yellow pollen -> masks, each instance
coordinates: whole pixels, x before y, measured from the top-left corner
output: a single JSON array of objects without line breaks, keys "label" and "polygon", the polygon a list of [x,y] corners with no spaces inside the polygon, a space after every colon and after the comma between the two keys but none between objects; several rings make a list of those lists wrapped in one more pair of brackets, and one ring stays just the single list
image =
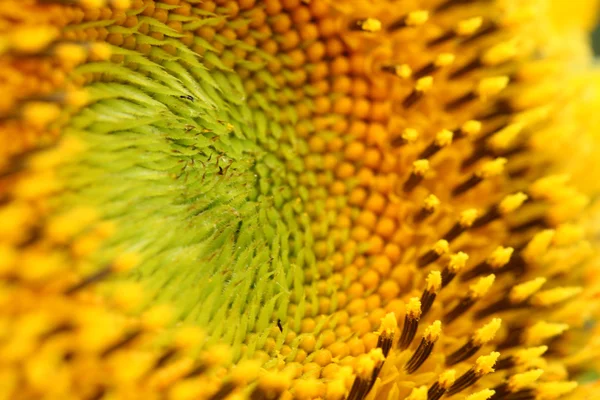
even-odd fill
[{"label": "yellow pollen", "polygon": [[90,55],[96,59],[101,60],[108,60],[112,54],[112,50],[110,46],[108,44],[104,43],[94,43],[90,45]]},{"label": "yellow pollen", "polygon": [[493,339],[500,328],[503,321],[499,318],[493,318],[491,321],[476,331],[473,337],[473,341],[478,345],[483,345],[487,343]]},{"label": "yellow pollen", "polygon": [[469,395],[464,398],[466,400],[487,400],[491,398],[496,392],[494,390],[490,389],[485,389],[476,393]]},{"label": "yellow pollen", "polygon": [[401,64],[394,67],[394,72],[397,76],[401,78],[406,79],[410,78],[412,75],[412,70],[410,66],[406,64]]},{"label": "yellow pollen", "polygon": [[380,334],[393,335],[396,330],[398,327],[397,321],[395,313],[391,312],[385,315],[381,320],[381,324],[379,330]]},{"label": "yellow pollen", "polygon": [[553,244],[556,246],[565,246],[573,244],[583,239],[585,235],[584,228],[580,225],[572,223],[565,223],[557,227],[555,233],[553,240]]},{"label": "yellow pollen", "polygon": [[459,220],[459,224],[463,227],[470,227],[475,221],[479,215],[479,213],[477,209],[468,209],[460,213]]},{"label": "yellow pollen", "polygon": [[456,379],[456,372],[454,369],[452,369],[445,371],[440,375],[438,381],[441,387],[447,389],[451,387],[454,383]]},{"label": "yellow pollen", "polygon": [[[405,128],[401,136],[406,142],[411,143],[415,142],[418,138],[419,134],[417,130],[412,128]],[[427,163],[427,170],[428,168],[428,161]]]},{"label": "yellow pollen", "polygon": [[483,100],[487,99],[498,94],[507,87],[510,79],[506,76],[499,76],[495,77],[491,77],[482,79],[479,83],[476,89],[477,95]]},{"label": "yellow pollen", "polygon": [[437,133],[435,139],[435,144],[438,146],[443,147],[448,146],[452,143],[453,137],[453,132],[445,129]]},{"label": "yellow pollen", "polygon": [[482,17],[474,17],[472,18],[466,19],[459,22],[455,30],[456,34],[460,36],[467,36],[471,35],[480,28],[483,22]]},{"label": "yellow pollen", "polygon": [[512,303],[520,303],[527,299],[539,290],[546,283],[547,279],[543,277],[539,277],[534,279],[517,285],[512,288],[509,295],[509,298]]},{"label": "yellow pollen", "polygon": [[409,13],[406,18],[405,22],[407,26],[416,26],[423,25],[429,18],[429,12],[424,10],[417,10],[419,11],[414,11]]},{"label": "yellow pollen", "polygon": [[33,53],[41,51],[45,48],[57,38],[59,34],[59,30],[52,26],[23,26],[11,32],[9,44],[17,51],[27,53]]},{"label": "yellow pollen", "polygon": [[491,137],[488,142],[491,148],[497,152],[505,151],[513,145],[515,141],[523,130],[524,124],[519,122],[516,122],[509,125],[498,132]]},{"label": "yellow pollen", "polygon": [[545,345],[541,345],[543,346],[534,347],[518,350],[513,356],[518,364],[522,364],[534,359],[541,357],[549,348]]},{"label": "yellow pollen", "polygon": [[426,279],[427,285],[427,290],[430,292],[437,293],[441,288],[442,283],[442,279],[440,271],[434,270],[429,273]]},{"label": "yellow pollen", "polygon": [[539,306],[548,306],[559,303],[578,295],[584,290],[580,287],[560,287],[540,292],[535,295],[532,300],[532,304]]},{"label": "yellow pollen", "polygon": [[433,84],[433,77],[431,76],[425,76],[425,77],[418,79],[415,84],[415,90],[422,93],[426,92],[432,88]]},{"label": "yellow pollen", "polygon": [[431,194],[424,199],[424,207],[427,211],[432,212],[436,211],[439,207],[440,205],[440,201],[435,195]]},{"label": "yellow pollen", "polygon": [[517,53],[517,47],[515,41],[511,40],[506,42],[500,43],[492,47],[484,53],[482,59],[482,63],[489,66],[493,66],[498,65],[507,61],[515,57]]},{"label": "yellow pollen", "polygon": [[469,137],[472,137],[478,134],[481,130],[482,125],[481,122],[474,120],[470,120],[466,122],[461,126],[461,131],[466,135]]},{"label": "yellow pollen", "polygon": [[476,173],[478,177],[485,178],[489,178],[501,175],[507,162],[507,158],[499,157],[493,160],[485,162],[480,169]]},{"label": "yellow pollen", "polygon": [[22,108],[22,114],[24,119],[35,128],[44,128],[50,123],[56,120],[60,116],[61,110],[60,106],[54,103],[36,102],[29,102]]},{"label": "yellow pollen", "polygon": [[415,319],[419,319],[421,315],[421,302],[419,298],[417,297],[414,297],[410,298],[408,303],[406,306],[406,314],[412,318]]},{"label": "yellow pollen", "polygon": [[441,321],[437,320],[430,325],[426,328],[423,334],[423,337],[429,342],[433,342],[437,341],[440,336],[442,332],[441,323]]},{"label": "yellow pollen", "polygon": [[[442,239],[436,242],[433,247],[433,251],[437,254],[440,255],[447,254],[449,251],[449,244],[446,240]],[[451,255],[451,264],[453,259]],[[468,255],[467,258],[468,260]]]},{"label": "yellow pollen", "polygon": [[438,67],[443,67],[451,65],[454,61],[455,61],[456,57],[453,53],[442,53],[436,57],[434,64]]},{"label": "yellow pollen", "polygon": [[450,260],[448,266],[451,271],[456,272],[457,272],[464,268],[469,258],[469,257],[466,253],[462,252],[457,253],[450,256]]},{"label": "yellow pollen", "polygon": [[381,22],[377,19],[373,18],[368,18],[366,19],[360,23],[360,26],[363,31],[370,32],[377,32],[381,30],[382,26]]},{"label": "yellow pollen", "polygon": [[500,203],[498,208],[501,214],[505,215],[514,211],[518,209],[528,198],[526,194],[522,192],[517,192],[519,193],[512,194],[505,197]]},{"label": "yellow pollen", "polygon": [[549,339],[559,335],[563,333],[570,328],[568,324],[554,323],[549,323],[544,321],[540,321],[535,324],[526,330],[525,339],[525,344],[529,346],[534,345],[538,345]]},{"label": "yellow pollen", "polygon": [[562,174],[558,175],[553,175],[544,177],[539,179],[530,185],[529,192],[534,198],[553,198],[555,194],[559,193],[564,186],[570,181],[571,177],[567,174]]},{"label": "yellow pollen", "polygon": [[551,244],[554,236],[555,231],[552,229],[548,229],[537,233],[530,241],[525,248],[522,253],[524,259],[528,262],[534,264],[547,250]]},{"label": "yellow pollen", "polygon": [[87,55],[85,49],[81,46],[76,44],[68,43],[64,43],[57,46],[54,51],[57,57],[61,59],[64,63],[75,65],[82,63],[86,59]]},{"label": "yellow pollen", "polygon": [[541,369],[534,369],[526,372],[513,375],[509,378],[508,383],[511,392],[515,392],[522,389],[530,386],[538,380],[545,371]]},{"label": "yellow pollen", "polygon": [[492,274],[485,277],[480,278],[476,283],[469,286],[470,293],[470,297],[475,298],[480,298],[484,296],[489,290],[493,284],[495,280],[495,276],[496,275]]},{"label": "yellow pollen", "polygon": [[494,372],[494,366],[500,356],[500,352],[493,352],[486,356],[481,356],[476,360],[475,371],[480,376],[488,374]]},{"label": "yellow pollen", "polygon": [[416,175],[423,176],[429,171],[430,167],[429,161],[426,159],[420,159],[422,160],[417,160],[413,162],[413,171]]}]

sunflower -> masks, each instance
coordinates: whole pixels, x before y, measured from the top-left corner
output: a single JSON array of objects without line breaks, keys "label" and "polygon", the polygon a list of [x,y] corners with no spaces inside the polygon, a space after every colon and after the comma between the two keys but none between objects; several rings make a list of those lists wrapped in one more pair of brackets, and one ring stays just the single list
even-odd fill
[{"label": "sunflower", "polygon": [[270,399],[541,400],[598,398],[600,389],[595,383],[600,337],[596,324],[600,292],[596,246],[599,219],[598,114],[600,80],[586,41],[596,13],[595,1],[493,0],[3,0],[0,17],[0,295],[0,399]]}]

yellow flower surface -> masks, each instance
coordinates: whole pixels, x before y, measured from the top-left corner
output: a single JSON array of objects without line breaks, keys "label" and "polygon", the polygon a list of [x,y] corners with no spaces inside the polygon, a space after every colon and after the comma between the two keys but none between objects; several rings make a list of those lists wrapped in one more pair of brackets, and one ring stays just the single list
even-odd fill
[{"label": "yellow flower surface", "polygon": [[600,398],[598,382],[600,285],[597,240],[600,234],[600,82],[586,38],[596,18],[596,1],[493,0],[3,0],[0,13],[0,399],[36,400],[207,399],[593,400]]}]

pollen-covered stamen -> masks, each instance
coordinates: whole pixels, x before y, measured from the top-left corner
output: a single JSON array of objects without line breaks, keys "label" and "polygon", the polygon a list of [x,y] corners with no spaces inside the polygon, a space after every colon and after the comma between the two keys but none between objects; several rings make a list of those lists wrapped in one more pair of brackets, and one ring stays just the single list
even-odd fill
[{"label": "pollen-covered stamen", "polygon": [[483,78],[479,83],[477,87],[473,90],[458,98],[447,103],[445,107],[447,111],[452,111],[478,99],[484,101],[499,94],[503,90],[507,87],[510,79],[506,76],[498,76],[496,77]]},{"label": "pollen-covered stamen", "polygon": [[484,389],[480,391],[472,394],[466,397],[465,396],[465,400],[490,400],[495,393],[495,391],[491,389]]},{"label": "pollen-covered stamen", "polygon": [[480,278],[478,282],[469,286],[469,291],[465,296],[461,298],[456,306],[444,316],[444,321],[447,325],[469,310],[474,305],[476,301],[483,297],[489,290],[493,284],[496,276],[492,274],[486,277]]},{"label": "pollen-covered stamen", "polygon": [[442,277],[440,271],[431,271],[428,275],[426,279],[426,287],[423,292],[421,298],[421,313],[424,317],[430,309],[439,291],[442,287]]},{"label": "pollen-covered stamen", "polygon": [[445,240],[442,239],[437,241],[433,246],[431,250],[428,251],[419,257],[417,264],[420,268],[422,268],[437,260],[441,256],[449,252],[449,243]]},{"label": "pollen-covered stamen", "polygon": [[455,140],[466,138],[472,138],[476,136],[480,133],[482,126],[481,122],[476,120],[470,120],[461,125],[461,127],[454,132],[454,136]]},{"label": "pollen-covered stamen", "polygon": [[451,242],[472,226],[475,221],[479,215],[478,210],[474,209],[468,209],[460,213],[459,220],[443,237],[444,240]]},{"label": "pollen-covered stamen", "polygon": [[500,352],[493,352],[486,356],[482,356],[477,359],[475,365],[457,379],[450,389],[448,390],[447,395],[450,396],[460,392],[476,383],[481,377],[490,373],[494,372],[494,367],[500,355]]},{"label": "pollen-covered stamen", "polygon": [[531,360],[535,360],[539,358],[548,350],[548,346],[542,345],[544,346],[532,347],[518,350],[512,355],[501,359],[497,362],[496,366],[496,370],[500,370],[507,369],[517,366],[525,365],[531,362]]},{"label": "pollen-covered stamen", "polygon": [[442,373],[438,379],[429,389],[427,393],[427,400],[439,400],[448,390],[454,383],[456,379],[456,371],[452,369],[446,371]]},{"label": "pollen-covered stamen", "polygon": [[509,124],[493,134],[487,141],[487,147],[491,150],[493,154],[501,154],[505,152],[511,148],[517,140],[521,134],[524,128],[524,124],[520,122],[517,122]]},{"label": "pollen-covered stamen", "polygon": [[538,293],[533,296],[531,300],[531,304],[535,306],[542,307],[547,307],[558,304],[578,295],[583,291],[583,287],[558,287],[552,289],[546,290]]},{"label": "pollen-covered stamen", "polygon": [[382,71],[390,73],[398,77],[403,79],[407,79],[412,76],[413,72],[409,65],[405,64],[392,64],[388,65],[381,66]]},{"label": "pollen-covered stamen", "polygon": [[439,209],[440,201],[435,195],[431,194],[424,199],[423,204],[419,211],[415,216],[413,220],[416,224],[417,223],[421,222],[434,213]]},{"label": "pollen-covered stamen", "polygon": [[418,159],[429,159],[443,148],[448,146],[452,144],[454,132],[444,129],[436,134],[434,141],[419,154]]},{"label": "pollen-covered stamen", "polygon": [[453,188],[452,193],[453,196],[457,196],[464,193],[480,184],[484,179],[488,179],[502,174],[507,160],[501,157],[495,159],[484,163],[483,166],[468,179],[462,183]]},{"label": "pollen-covered stamen", "polygon": [[477,352],[481,347],[491,341],[495,336],[501,325],[502,320],[498,318],[494,318],[489,323],[478,329],[472,337],[461,347],[451,354],[446,359],[446,365],[451,366],[467,359]]},{"label": "pollen-covered stamen", "polygon": [[546,278],[542,277],[538,277],[529,281],[514,286],[510,291],[508,296],[501,299],[476,313],[475,318],[480,319],[485,317],[494,313],[525,306],[527,300],[543,286],[546,282]]},{"label": "pollen-covered stamen", "polygon": [[510,393],[515,393],[531,386],[539,379],[544,372],[542,369],[535,369],[522,373],[515,374],[509,377],[507,381],[495,387],[494,389],[496,393],[490,400],[498,400],[507,398]]},{"label": "pollen-covered stamen", "polygon": [[498,270],[504,267],[510,260],[514,251],[513,247],[508,247],[498,246],[490,255],[486,260],[478,264],[477,266],[461,275],[461,280],[466,281],[483,274]]},{"label": "pollen-covered stamen", "polygon": [[363,400],[372,387],[377,376],[385,359],[380,348],[375,348],[367,354],[364,354],[358,357],[355,362],[355,368],[356,376],[349,393],[348,400]]},{"label": "pollen-covered stamen", "polygon": [[406,193],[410,193],[423,179],[426,173],[429,171],[430,167],[429,161],[425,159],[421,159],[414,162],[412,167],[412,171],[409,177],[405,182],[402,189]]},{"label": "pollen-covered stamen", "polygon": [[408,374],[411,374],[417,371],[420,366],[425,362],[431,353],[436,342],[441,334],[441,322],[436,320],[430,326],[425,329],[421,342],[411,357],[405,365],[405,369]]},{"label": "pollen-covered stamen", "polygon": [[383,356],[387,357],[388,354],[393,345],[395,334],[397,330],[398,326],[395,314],[393,313],[388,313],[383,319],[382,317],[381,324],[379,330],[379,335],[377,345],[378,348],[381,348]]},{"label": "pollen-covered stamen", "polygon": [[424,94],[428,92],[433,86],[433,76],[426,76],[417,80],[415,84],[414,88],[410,94],[406,97],[402,103],[403,107],[407,109],[414,105],[418,101],[422,98]]},{"label": "pollen-covered stamen", "polygon": [[491,222],[516,210],[520,207],[527,201],[528,197],[524,192],[520,192],[506,196],[500,203],[499,203],[492,206],[485,214],[478,218],[474,222],[472,227],[475,228],[481,227]]},{"label": "pollen-covered stamen", "polygon": [[418,130],[411,128],[405,128],[400,135],[394,137],[391,141],[391,146],[395,148],[414,143],[418,139],[419,135]]},{"label": "pollen-covered stamen", "polygon": [[535,265],[542,255],[544,255],[552,244],[555,232],[555,229],[547,229],[542,231],[535,234],[533,238],[529,241],[523,250],[522,249],[521,255],[524,261],[529,264]]},{"label": "pollen-covered stamen", "polygon": [[573,391],[578,387],[578,383],[574,381],[553,381],[547,382],[539,383],[535,391],[535,400],[555,400]]},{"label": "pollen-covered stamen", "polygon": [[382,24],[378,19],[372,18],[365,18],[367,19],[362,19],[352,22],[349,29],[357,30],[365,32],[372,32],[370,33],[379,32],[382,28]]},{"label": "pollen-covered stamen", "polygon": [[552,338],[562,335],[565,331],[569,329],[569,325],[562,323],[551,323],[544,321],[540,321],[535,324],[525,329],[522,339],[524,344],[527,346],[534,346],[542,344]]},{"label": "pollen-covered stamen", "polygon": [[526,148],[522,146],[517,146],[510,150],[509,149],[520,134],[523,128],[523,124],[518,123],[504,125],[481,136],[475,141],[476,147],[472,154],[461,163],[461,168],[467,168],[473,165],[478,161],[487,156],[496,156],[500,155],[506,157],[517,154]]},{"label": "pollen-covered stamen", "polygon": [[474,17],[464,20],[460,21],[454,29],[446,32],[434,39],[429,41],[426,45],[430,47],[438,45],[458,37],[467,37],[473,34],[482,26],[483,20],[481,17]]},{"label": "pollen-covered stamen", "polygon": [[483,67],[492,67],[500,65],[507,62],[515,57],[517,53],[517,47],[515,41],[511,40],[512,41],[503,42],[496,45],[485,51],[481,56],[476,58],[450,74],[449,79],[455,79],[461,77],[470,72]]},{"label": "pollen-covered stamen", "polygon": [[421,301],[416,297],[411,298],[406,306],[406,312],[403,329],[401,335],[398,346],[400,350],[405,350],[411,343],[417,331],[418,325],[421,315]]},{"label": "pollen-covered stamen", "polygon": [[409,13],[394,22],[387,28],[388,32],[396,31],[403,28],[410,27],[415,27],[423,25],[429,18],[429,12],[424,10],[418,10]]},{"label": "pollen-covered stamen", "polygon": [[466,253],[462,252],[458,252],[458,253],[451,255],[449,261],[447,265],[442,272],[442,288],[446,287],[466,265],[469,257]]},{"label": "pollen-covered stamen", "polygon": [[417,70],[413,74],[413,78],[418,79],[433,74],[441,69],[450,65],[453,63],[456,57],[453,53],[442,53],[437,56],[434,61],[429,63]]}]

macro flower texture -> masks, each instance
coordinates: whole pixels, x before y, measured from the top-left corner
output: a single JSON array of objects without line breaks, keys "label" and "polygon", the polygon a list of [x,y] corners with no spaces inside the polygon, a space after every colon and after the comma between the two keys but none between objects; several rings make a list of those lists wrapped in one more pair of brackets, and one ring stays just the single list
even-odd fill
[{"label": "macro flower texture", "polygon": [[588,39],[598,12],[593,0],[4,0],[0,9],[0,400],[374,399],[427,400],[600,400],[600,258],[600,77]]}]

